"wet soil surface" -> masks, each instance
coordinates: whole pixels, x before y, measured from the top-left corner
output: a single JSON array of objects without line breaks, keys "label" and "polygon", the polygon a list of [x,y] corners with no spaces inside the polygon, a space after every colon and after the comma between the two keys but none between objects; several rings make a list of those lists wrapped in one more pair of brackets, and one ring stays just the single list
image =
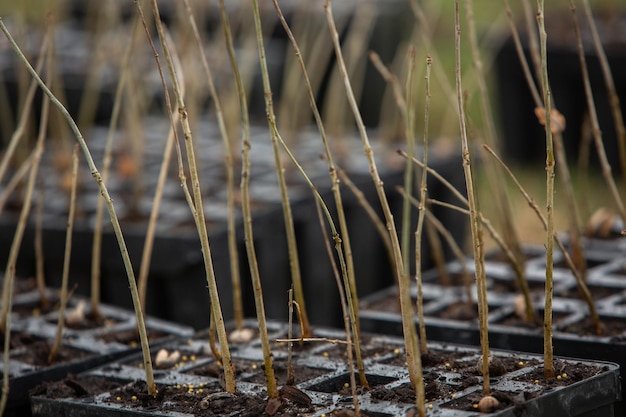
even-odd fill
[{"label": "wet soil surface", "polygon": [[[32,335],[16,332],[11,333],[10,344],[12,352],[10,358],[24,363],[39,367],[47,366],[84,359],[95,354],[92,353],[62,345],[61,345],[54,360],[50,363],[49,358],[53,342],[37,338]],[[3,333],[0,337],[4,338]]]},{"label": "wet soil surface", "polygon": [[[292,385],[285,384],[285,370],[283,362],[275,366],[280,395],[276,398],[268,399],[265,389],[249,390],[244,389],[235,394],[225,392],[222,381],[222,372],[218,361],[195,369],[194,374],[216,378],[196,385],[178,384],[158,386],[157,397],[149,396],[146,384],[142,381],[126,384],[104,378],[89,376],[70,376],[61,382],[42,385],[31,393],[52,398],[76,397],[81,398],[110,391],[110,395],[102,397],[106,402],[144,411],[175,411],[207,416],[230,415],[235,412],[240,416],[297,416],[315,411],[317,406],[305,392]],[[480,390],[471,395],[455,398],[457,393],[481,383],[480,361],[475,360],[476,356],[468,352],[431,349],[428,354],[421,355],[424,372],[426,401],[451,399],[444,407],[476,411],[481,397]],[[526,368],[540,364],[538,360],[521,359],[514,356],[506,357],[495,356],[490,362],[490,377],[493,382],[512,372],[518,372],[514,379],[538,386],[536,391],[502,392],[495,390],[490,394],[499,401],[495,411],[512,406],[523,408],[523,403],[554,387],[569,385],[597,374],[599,368],[571,362],[555,361],[555,378],[545,379],[541,365],[528,372],[522,372]],[[407,383],[388,387],[389,380],[377,385],[375,374],[369,389],[361,386],[357,390],[360,395],[369,392],[373,400],[414,404],[416,391]],[[245,375],[245,380],[264,384],[263,366],[260,362],[235,359],[238,382]],[[319,376],[326,371],[299,366],[294,369],[298,381],[305,381]],[[403,352],[379,361],[387,365],[405,366]],[[351,389],[342,384],[337,384],[335,394],[351,396]],[[352,416],[353,412],[348,407],[335,415]]]}]

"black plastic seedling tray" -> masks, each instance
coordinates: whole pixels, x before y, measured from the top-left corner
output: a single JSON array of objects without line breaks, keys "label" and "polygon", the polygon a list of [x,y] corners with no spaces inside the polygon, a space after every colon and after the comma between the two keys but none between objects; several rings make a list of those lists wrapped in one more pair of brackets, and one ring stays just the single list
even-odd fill
[{"label": "black plastic seedling tray", "polygon": [[[597,246],[587,251],[588,274],[587,283],[594,297],[597,311],[607,334],[598,335],[590,328],[587,304],[579,298],[576,282],[570,271],[564,267],[561,254],[555,254],[553,314],[555,322],[553,337],[554,354],[563,356],[599,360],[607,360],[621,364],[626,364],[626,287],[625,272],[626,258],[616,251],[598,250]],[[538,353],[543,353],[543,329],[541,325],[528,325],[516,318],[515,303],[519,301],[519,293],[512,290],[502,292],[501,288],[514,288],[514,279],[511,268],[506,264],[492,260],[487,261],[486,267],[489,289],[488,300],[490,309],[489,318],[489,339],[491,347]],[[479,345],[479,329],[477,319],[442,318],[439,313],[465,300],[465,290],[459,286],[447,287],[437,284],[437,271],[430,271],[424,274],[424,308],[427,337],[432,340]],[[397,299],[397,288],[389,288],[363,300],[360,313],[362,328],[367,331],[399,335],[402,331],[400,317],[398,311],[382,311],[376,306],[387,305],[383,300]],[[545,281],[545,252],[540,248],[527,248],[529,259],[526,264],[526,276],[531,286],[532,299],[539,314],[543,308],[543,288]],[[450,274],[458,274],[461,269],[458,261],[446,265]],[[467,267],[472,273],[473,261],[468,260]],[[476,291],[473,286],[471,290],[474,304]],[[413,288],[414,300],[417,290]]]},{"label": "black plastic seedling tray", "polygon": [[[45,363],[31,363],[30,359],[26,359],[36,346],[51,346],[56,336],[56,320],[57,316],[55,312],[37,316],[22,314],[37,303],[40,294],[34,291],[15,296],[14,310],[12,322],[12,333],[15,337],[18,345],[10,351],[9,372],[9,396],[7,406],[8,414],[23,415],[25,407],[28,408],[28,390],[46,381],[55,381],[63,378],[69,374],[78,373],[135,353],[139,350],[135,316],[133,312],[102,304],[100,311],[105,319],[104,324],[80,329],[65,328],[58,362],[49,365]],[[148,332],[151,337],[151,343],[155,346],[176,338],[190,337],[194,331],[189,327],[148,317],[145,321]],[[75,307],[80,298],[73,298],[67,308]],[[53,295],[52,291],[48,291],[49,295]]]},{"label": "black plastic seedling tray", "polygon": [[[507,363],[505,372],[491,378],[492,394],[511,399],[510,406],[487,415],[503,417],[570,415],[575,416],[614,416],[614,403],[620,399],[619,366],[611,363],[560,358],[556,359],[561,378],[576,378],[575,366],[585,367],[592,376],[565,386],[545,387],[542,378],[533,376],[543,371],[542,358],[536,355],[494,350],[492,356]],[[109,391],[79,396],[74,393],[64,398],[47,398],[45,394],[55,390],[49,386],[37,389],[32,399],[33,415],[42,417],[59,415],[86,416],[135,416],[238,415],[266,415],[257,408],[257,414],[242,409],[222,414],[208,407],[201,413],[194,409],[174,412],[169,402],[142,404],[141,398],[129,404],[123,401],[135,391],[136,380],[144,378],[139,356],[104,366],[74,377],[97,377],[115,381],[119,386]],[[287,411],[281,409],[274,415],[329,416],[338,411],[352,408],[351,390],[346,389],[350,371],[344,356],[345,345],[319,341],[294,350],[293,368],[307,367],[317,371],[312,378],[296,382],[282,399],[293,407]],[[438,392],[439,398],[427,398],[428,416],[470,417],[479,415],[474,406],[481,387],[476,365],[480,353],[478,349],[459,345],[433,343],[428,346],[431,352],[451,359],[424,365],[424,374],[428,392]],[[367,334],[364,338],[365,371],[371,391],[359,390],[359,405],[364,415],[378,417],[403,416],[415,407],[414,399],[403,402],[389,398],[390,393],[407,389],[408,372],[404,364],[403,340],[393,337]],[[195,398],[195,405],[203,401],[228,400],[218,377],[210,377],[206,372],[215,361],[208,352],[208,343],[204,336],[179,343],[169,343],[163,346],[170,352],[178,349],[185,358],[169,368],[155,371],[156,384],[166,391],[179,390],[183,396]],[[256,382],[254,374],[261,373],[261,356],[258,339],[247,343],[232,345],[233,361],[242,368],[245,361],[249,365],[238,372],[238,395],[256,397],[263,405],[267,399],[263,382]],[[286,346],[273,343],[275,369],[286,365]],[[341,339],[344,335],[337,330],[316,329],[316,336],[328,340]],[[271,330],[271,339],[285,336],[285,327],[279,324]],[[277,372],[278,383],[284,393],[285,383]]]}]

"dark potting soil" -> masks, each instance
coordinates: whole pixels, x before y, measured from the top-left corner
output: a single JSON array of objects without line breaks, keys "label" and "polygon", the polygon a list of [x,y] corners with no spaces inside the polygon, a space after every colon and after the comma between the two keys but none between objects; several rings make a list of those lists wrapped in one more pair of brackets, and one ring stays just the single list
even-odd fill
[{"label": "dark potting soil", "polygon": [[269,416],[294,417],[304,412],[313,412],[308,396],[294,387],[287,389],[282,388],[280,398],[273,400],[265,399],[265,394],[247,393],[230,394],[226,392],[217,384],[202,386],[177,385],[171,386],[159,386],[157,396],[153,397],[148,394],[145,382],[139,381],[122,387],[112,392],[109,401],[131,408],[141,407],[144,411],[157,410],[178,411],[196,415],[211,416],[231,415],[236,412],[238,416],[252,417],[257,416]]},{"label": "dark potting soil", "polygon": [[[362,335],[360,343],[361,349],[361,353],[364,358],[376,358],[380,356],[391,354],[399,348],[399,345],[392,343],[388,343],[382,340],[372,340],[368,335]],[[347,349],[345,344],[333,344],[333,345],[319,351],[319,354],[327,358],[334,360],[345,361],[348,357]],[[352,356],[356,359],[355,355]]]},{"label": "dark potting soil", "polygon": [[[607,336],[616,338],[626,332],[626,322],[622,319],[613,319],[609,317],[600,317],[600,327],[603,333],[599,336]],[[560,331],[582,335],[589,335],[598,336],[596,328],[591,319],[587,317],[584,320],[559,328]]]},{"label": "dark potting soil", "polygon": [[447,305],[444,309],[434,312],[433,315],[440,318],[457,320],[466,321],[472,321],[477,319],[478,315],[477,309],[477,305],[473,303],[471,305],[464,301],[457,301]]},{"label": "dark potting soil", "polygon": [[[139,346],[139,334],[137,329],[133,328],[133,329],[122,330],[118,330],[108,333],[104,333],[96,337],[108,343],[116,342],[130,346]],[[147,329],[147,334],[149,341],[160,339],[167,336],[168,334],[164,332],[157,330]]]},{"label": "dark potting soil", "polygon": [[[513,406],[523,407],[524,402],[542,395],[545,391],[550,391],[557,387],[562,387],[570,385],[585,379],[590,378],[597,374],[598,369],[579,363],[564,362],[556,359],[554,362],[555,373],[555,377],[547,379],[544,375],[543,367],[537,367],[528,372],[522,373],[518,376],[513,378],[515,380],[535,384],[540,388],[535,391],[493,391],[489,395],[497,399],[500,404],[493,408],[489,411],[491,412],[504,409]],[[483,396],[480,391],[473,393],[451,401],[443,406],[445,407],[470,411],[477,411],[479,402]],[[516,358],[500,358],[508,372],[515,370],[507,368],[516,366],[519,368],[532,364],[527,362],[523,363],[521,362],[515,363]]]},{"label": "dark potting soil", "polygon": [[36,387],[30,391],[30,395],[45,396],[51,399],[59,399],[71,397],[80,398],[96,395],[119,388],[123,384],[110,378],[87,375],[69,375],[60,382],[46,382]]},{"label": "dark potting soil", "polygon": [[[234,366],[236,379],[262,385],[266,383],[266,378],[264,372],[265,368],[263,362],[238,359],[232,361]],[[328,370],[315,368],[296,364],[292,366],[294,379],[290,384],[297,384],[317,377],[328,373]],[[222,367],[218,362],[213,362],[193,369],[189,372],[196,375],[218,378],[222,377],[223,371]],[[288,384],[288,366],[286,362],[274,360],[273,367],[276,380],[279,385]]]},{"label": "dark potting soil", "polygon": [[[543,328],[543,310],[539,311],[535,310],[535,319],[531,322],[525,320],[514,313],[505,316],[499,320],[495,321],[498,325],[503,325],[517,327],[527,329],[536,329],[538,330]],[[571,313],[557,311],[553,311],[553,327],[558,327],[560,322],[566,318],[571,316]]]},{"label": "dark potting soil", "polygon": [[18,318],[39,317],[59,309],[59,297],[57,293],[46,290],[45,299],[42,299],[41,295],[36,289],[35,279],[15,279],[15,295],[20,295],[28,298],[25,300],[14,297],[13,302],[12,311]]},{"label": "dark potting soil", "polygon": [[[30,346],[40,340],[32,335],[24,333],[12,331],[10,337],[10,350],[18,349]],[[0,343],[0,352],[4,352],[4,343]],[[0,336],[4,341],[5,334],[0,332]]]},{"label": "dark potting soil", "polygon": [[[596,285],[588,285],[589,292],[590,292],[593,300],[597,300],[602,299],[615,294],[617,289],[611,287]],[[581,293],[577,287],[571,287],[554,293],[555,296],[567,298],[583,299]]]},{"label": "dark potting soil", "polygon": [[[111,393],[98,398],[112,404],[144,412],[174,411],[206,416],[230,415],[249,416],[274,416],[293,417],[318,410],[323,405],[312,400],[313,392],[343,395],[348,401],[352,394],[349,384],[349,372],[332,373],[322,382],[315,381],[303,391],[291,385],[284,385],[285,363],[281,358],[273,362],[281,394],[279,398],[268,400],[265,390],[260,388],[239,388],[237,394],[224,393],[221,369],[216,361],[190,369],[186,372],[216,378],[192,385],[185,384],[159,385],[157,398],[148,395],[145,382],[136,382],[124,385],[112,378],[99,389],[99,382],[83,381],[71,376],[54,387],[39,388],[38,393],[48,396],[79,397],[105,392]],[[459,348],[431,348],[428,354],[422,356],[427,401],[448,401],[445,407],[474,411],[480,397],[480,364],[476,352]],[[535,397],[549,388],[568,385],[597,374],[600,368],[572,362],[555,361],[555,368],[558,378],[545,380],[539,358],[520,356],[506,356],[494,353],[490,366],[490,377],[494,382],[506,374],[515,380],[527,382],[537,387],[536,392],[515,391],[515,385],[507,392],[494,391],[490,394],[499,400],[501,409]],[[411,385],[403,381],[395,386],[391,385],[396,379],[390,374],[373,372],[367,375],[370,386],[369,393],[372,401],[388,401],[414,405],[415,395]],[[238,381],[265,384],[262,362],[234,358]],[[392,365],[406,367],[400,339],[395,344],[389,343],[375,362],[385,366]],[[296,381],[315,380],[317,372],[326,373],[330,371],[311,370],[304,366],[295,368]],[[476,386],[478,391],[466,400],[456,399],[456,394]],[[343,410],[334,410],[333,416],[354,416],[348,402]],[[358,386],[359,395],[369,392],[365,387]],[[371,343],[379,340],[375,337],[367,339]],[[337,349],[340,357],[343,353],[343,349]],[[367,349],[372,352],[378,349]]]},{"label": "dark potting soil", "polygon": [[110,328],[115,326],[120,321],[116,319],[111,317],[107,317],[103,315],[99,315],[97,316],[92,313],[87,313],[82,320],[70,322],[66,320],[65,324],[67,328],[74,330],[88,330],[98,328]]},{"label": "dark potting soil", "polygon": [[57,353],[56,358],[51,364],[48,360],[52,346],[53,341],[41,340],[36,340],[26,346],[26,348],[12,355],[11,354],[11,359],[17,360],[21,362],[36,366],[48,366],[66,362],[70,362],[89,357],[95,354],[88,352],[62,345],[60,347]]}]

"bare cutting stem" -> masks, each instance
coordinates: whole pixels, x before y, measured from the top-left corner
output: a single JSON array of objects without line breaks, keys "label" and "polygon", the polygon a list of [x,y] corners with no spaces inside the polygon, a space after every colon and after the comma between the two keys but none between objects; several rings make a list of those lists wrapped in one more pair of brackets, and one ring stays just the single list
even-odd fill
[{"label": "bare cutting stem", "polygon": [[156,387],[152,370],[152,365],[144,319],[142,310],[140,305],[136,283],[131,262],[112,200],[99,172],[96,167],[88,147],[78,127],[67,110],[55,96],[41,79],[12,37],[2,19],[0,17],[0,28],[6,36],[15,52],[31,74],[37,81],[42,89],[52,102],[60,111],[62,115],[69,125],[85,156],[91,173],[98,186],[101,193],[105,199],[114,230],[126,270],[138,327],[146,373],[146,380],[149,394],[156,395]]},{"label": "bare cutting stem", "polygon": [[[602,329],[599,317],[593,299],[586,283],[580,272],[576,267],[574,262],[565,246],[559,238],[558,233],[554,233],[554,239],[562,253],[565,261],[568,267],[575,276],[579,290],[583,298],[587,303],[591,318],[597,334],[602,334]],[[532,198],[528,194],[512,172],[493,150],[484,144],[483,146],[496,160],[502,167],[512,180],[525,198],[542,223],[545,230],[547,230],[547,221]]]},{"label": "bare cutting stem", "polygon": [[490,393],[489,369],[489,347],[487,318],[488,312],[486,281],[484,266],[484,249],[482,237],[482,230],[478,206],[475,195],[471,165],[463,101],[463,93],[461,81],[461,32],[459,10],[459,0],[455,0],[455,30],[456,72],[456,87],[461,138],[463,163],[470,215],[470,222],[474,254],[476,281],[478,297],[478,309],[480,332],[480,340],[482,356],[483,396]]},{"label": "bare cutting stem", "polygon": [[236,390],[235,379],[221,307],[211,254],[199,180],[192,134],[182,92],[179,81],[173,55],[169,47],[169,42],[160,18],[157,2],[152,0],[152,8],[159,37],[163,50],[172,82],[181,123],[191,178],[195,211],[194,216],[199,234],[201,243],[209,292],[211,303],[212,317],[216,320],[216,324],[225,379],[226,391],[233,394]]},{"label": "bare cutting stem", "polygon": [[[117,127],[121,109],[124,88],[127,78],[128,70],[132,49],[136,36],[139,19],[137,19],[135,25],[132,30],[131,38],[125,50],[121,65],[121,75],[116,89],[114,102],[109,125],[109,130],[106,142],[102,164],[102,180],[105,184],[108,182],[113,144],[113,140]],[[102,226],[103,210],[103,198],[98,198],[96,205],[96,217],[92,245],[91,272],[91,311],[95,318],[100,316],[100,295],[101,261]],[[143,309],[145,309],[145,291],[142,291],[142,280],[140,271],[139,280],[139,298]]]},{"label": "bare cutting stem", "polygon": [[[424,317],[423,300],[422,277],[421,246],[423,228],[426,209],[425,204],[427,193],[427,178],[428,154],[429,115],[431,94],[430,85],[430,77],[432,62],[430,55],[426,59],[426,89],[423,146],[423,157],[424,169],[422,169],[422,174],[420,188],[420,199],[418,208],[419,212],[417,227],[415,233],[415,254],[416,278],[418,294],[417,305],[420,336],[420,349],[423,354],[428,353],[426,337],[426,327]],[[407,166],[412,166],[411,161],[407,161]],[[411,89],[408,84],[407,89]]]},{"label": "bare cutting stem", "polygon": [[[584,49],[576,12],[576,7],[573,0],[569,0],[570,7],[576,35],[578,53],[583,79],[583,83],[592,130],[597,152],[602,169],[602,173],[623,221],[626,225],[626,210],[621,198],[614,178],[611,173],[611,167],[608,161],[605,148],[602,139],[602,133],[600,128],[587,66]],[[618,141],[621,152],[621,160],[625,159],[622,138]],[[615,94],[615,91],[609,90],[609,94]],[[610,88],[610,83],[607,81],[607,88]],[[622,134],[619,129],[617,129],[618,134]],[[592,19],[590,24],[594,24]],[[612,97],[612,102],[616,99]],[[607,80],[605,74],[605,81]]]},{"label": "bare cutting stem", "polygon": [[188,0],[184,0],[188,20],[192,30],[200,56],[202,64],[208,83],[209,91],[215,107],[215,113],[224,146],[226,176],[227,184],[228,238],[228,242],[232,288],[233,292],[233,308],[235,325],[237,329],[243,329],[243,305],[241,291],[241,280],[239,266],[239,259],[237,246],[236,227],[235,193],[234,170],[234,162],[231,141],[228,135],[221,102],[217,93],[213,77],[204,49],[196,22]]},{"label": "bare cutting stem", "polygon": [[58,312],[58,318],[55,338],[48,357],[48,363],[50,364],[54,362],[61,346],[65,319],[65,312],[68,300],[68,288],[70,261],[72,246],[72,236],[76,207],[76,196],[78,173],[79,160],[78,155],[79,150],[78,145],[75,145],[72,157],[72,176],[69,207],[69,211],[67,225],[63,267],[61,289],[60,300],[60,304]]},{"label": "bare cutting stem", "polygon": [[[554,149],[560,171],[565,198],[567,205],[572,255],[576,266],[584,278],[586,274],[586,261],[584,255],[581,230],[579,224],[579,215],[564,147],[562,134],[563,126],[553,128],[551,122],[552,133],[554,140]],[[505,5],[512,34],[519,60],[536,107],[537,114],[541,123],[547,118],[559,118],[560,114],[551,108],[549,113],[544,107],[544,102],[539,93],[522,48],[517,29],[513,20],[511,10],[507,1],[505,0]],[[531,53],[537,77],[540,77],[541,68],[537,42],[534,27],[528,25]],[[525,11],[528,15],[528,0],[524,0]],[[550,106],[554,107],[553,99]]]},{"label": "bare cutting stem", "polygon": [[[473,0],[465,0],[465,11],[473,63],[477,80],[482,118],[485,125],[484,140],[491,148],[498,149],[496,138],[496,131],[493,113],[489,98],[489,93],[478,43],[478,39],[473,11]],[[520,270],[520,265],[524,265],[525,257],[513,221],[512,211],[507,189],[501,177],[496,174],[496,164],[492,162],[485,164],[486,175],[493,191],[495,202],[499,214],[498,219],[503,231],[504,239],[515,256],[515,262],[511,265],[515,270]],[[528,294],[524,294],[524,298],[528,298]]]},{"label": "bare cutting stem", "polygon": [[547,58],[547,34],[545,29],[544,12],[544,0],[537,0],[538,11],[537,18],[540,39],[541,69],[541,82],[543,90],[543,100],[545,108],[545,125],[547,154],[546,159],[546,199],[547,221],[546,252],[546,272],[544,318],[544,378],[553,378],[555,374],[553,359],[552,328],[552,307],[553,285],[554,213],[554,187],[555,165],[551,115],[552,105],[551,92],[548,79]]},{"label": "bare cutting stem", "polygon": [[[595,21],[592,14],[588,0],[582,0],[584,11],[590,30],[596,53],[603,73],[604,79],[609,96],[609,102],[614,120],[618,142],[623,186],[626,187],[626,129],[621,111],[619,95],[618,97],[613,77],[608,60],[600,39]],[[622,220],[626,225],[626,219],[622,211]]]},{"label": "bare cutting stem", "polygon": [[[358,314],[358,299],[352,252],[340,186],[340,180],[337,174],[338,170],[331,152],[325,127],[318,109],[309,75],[298,44],[276,0],[273,0],[279,19],[289,38],[301,69],[310,106],[320,133],[325,153],[325,157],[328,164],[332,190],[339,222],[340,236],[336,231],[331,217],[328,213],[325,205],[328,221],[332,230],[336,249],[342,266],[341,271],[347,298],[348,313],[350,318],[353,335],[355,352],[361,385],[368,386],[363,363],[360,346],[360,334]],[[302,174],[321,204],[324,204],[322,200],[314,186],[292,156],[290,151],[285,147],[285,151],[292,157],[292,161],[300,170]]]},{"label": "bare cutting stem", "polygon": [[[4,278],[2,309],[2,319],[0,323],[0,331],[4,332],[3,371],[3,377],[2,394],[0,398],[0,415],[4,415],[4,411],[8,402],[10,383],[10,369],[9,365],[10,355],[11,325],[11,311],[13,303],[13,297],[16,268],[16,264],[31,206],[32,197],[36,181],[39,164],[44,148],[44,142],[46,126],[43,122],[46,122],[49,113],[48,108],[49,104],[48,100],[44,100],[42,107],[42,121],[29,172],[29,176],[24,197],[24,203],[21,210],[20,215],[9,253]],[[0,27],[10,40],[12,40],[7,30],[1,17],[0,18]],[[21,52],[18,47],[17,51]],[[45,39],[49,39],[48,35]]]},{"label": "bare cutting stem", "polygon": [[416,401],[419,417],[425,417],[424,388],[422,376],[421,358],[419,354],[417,336],[412,315],[412,309],[409,288],[409,277],[402,273],[402,254],[394,220],[376,164],[365,126],[359,112],[358,105],[351,87],[342,53],[338,34],[333,17],[331,0],[326,0],[325,9],[328,25],[332,39],[339,71],[344,83],[344,86],[348,100],[356,121],[363,145],[363,149],[369,163],[371,175],[382,207],[394,252],[394,259],[396,266],[397,280],[399,284],[405,346],[410,380],[416,391]]}]

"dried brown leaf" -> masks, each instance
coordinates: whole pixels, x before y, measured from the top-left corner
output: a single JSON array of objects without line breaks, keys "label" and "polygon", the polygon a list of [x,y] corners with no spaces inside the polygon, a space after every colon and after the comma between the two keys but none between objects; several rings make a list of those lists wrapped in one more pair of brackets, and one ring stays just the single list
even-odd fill
[{"label": "dried brown leaf", "polygon": [[[550,119],[551,127],[551,133],[556,134],[562,133],[566,127],[566,121],[564,116],[556,109],[551,109],[551,115]],[[537,107],[535,110],[535,114],[538,119],[539,123],[544,126],[546,123],[545,108]]]}]

